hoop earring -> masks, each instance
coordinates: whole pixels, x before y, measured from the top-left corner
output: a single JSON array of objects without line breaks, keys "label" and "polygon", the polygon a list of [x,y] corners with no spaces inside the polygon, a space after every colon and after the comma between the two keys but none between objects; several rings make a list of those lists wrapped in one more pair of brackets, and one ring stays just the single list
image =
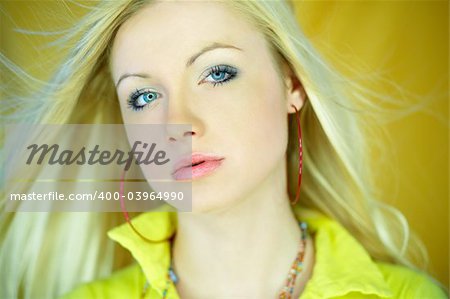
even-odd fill
[{"label": "hoop earring", "polygon": [[139,237],[145,241],[153,243],[156,242],[149,239],[144,236],[136,229],[132,223],[131,224],[130,218],[125,206],[124,197],[124,182],[125,178],[126,170],[124,170],[121,177],[120,183],[119,194],[121,209],[123,214],[126,221],[130,227]]},{"label": "hoop earring", "polygon": [[291,105],[295,110],[296,111],[295,116],[296,114],[297,130],[298,134],[299,152],[299,159],[298,180],[297,189],[296,194],[294,202],[290,200],[291,205],[295,205],[298,202],[299,198],[301,182],[302,174],[302,166],[303,162],[302,160],[303,156],[302,143],[302,136],[301,132],[300,119],[299,112],[295,106],[296,105]]}]

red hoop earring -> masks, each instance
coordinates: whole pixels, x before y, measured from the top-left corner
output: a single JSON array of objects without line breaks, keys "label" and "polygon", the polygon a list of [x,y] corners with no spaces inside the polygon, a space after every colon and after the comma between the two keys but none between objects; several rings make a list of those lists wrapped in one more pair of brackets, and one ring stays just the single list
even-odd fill
[{"label": "red hoop earring", "polygon": [[299,151],[299,159],[298,180],[297,189],[296,194],[294,202],[290,200],[291,204],[291,205],[295,205],[298,202],[299,198],[301,182],[302,174],[302,159],[303,155],[302,146],[302,136],[301,132],[300,119],[299,112],[295,106],[296,105],[291,105],[295,110],[296,111],[295,116],[296,116],[297,128],[298,135]]},{"label": "red hoop earring", "polygon": [[126,209],[124,199],[124,182],[125,178],[126,170],[124,170],[121,177],[120,184],[119,194],[121,209],[125,219],[128,224],[135,233],[141,238],[145,241],[154,243],[154,241],[151,240],[142,235],[134,226],[131,222],[130,219],[129,215]]}]

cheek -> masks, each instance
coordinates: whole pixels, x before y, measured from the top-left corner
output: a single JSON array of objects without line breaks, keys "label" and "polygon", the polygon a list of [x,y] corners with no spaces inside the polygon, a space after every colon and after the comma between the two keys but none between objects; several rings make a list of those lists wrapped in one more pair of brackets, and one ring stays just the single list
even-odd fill
[{"label": "cheek", "polygon": [[245,117],[241,118],[245,121],[247,127],[251,130],[255,140],[259,140],[263,143],[278,143],[282,142],[284,137],[287,133],[286,121],[287,113],[284,108],[286,99],[282,89],[282,85],[277,73],[273,70],[269,70],[262,75],[255,76],[250,80],[247,97],[248,105]]},{"label": "cheek", "polygon": [[121,113],[124,124],[162,124],[163,120],[161,112],[161,103],[159,102],[155,103],[151,106],[145,107],[141,110],[135,111],[131,108],[129,106],[125,101],[120,101],[120,107]]},{"label": "cheek", "polygon": [[238,151],[237,156],[240,165],[248,165],[250,169],[259,169],[264,172],[263,168],[270,168],[283,157],[287,146],[287,112],[285,108],[285,96],[281,81],[275,71],[269,71],[264,76],[255,74],[248,76],[249,80],[243,80],[239,87],[233,93],[233,100],[236,100],[238,104],[233,107],[233,113],[229,113],[227,117],[228,126],[234,126],[228,130],[234,135],[228,137],[233,140],[233,147]]},{"label": "cheek", "polygon": [[236,135],[231,137],[233,141],[227,148],[233,149],[232,154],[237,169],[240,169],[232,175],[237,183],[235,187],[244,192],[239,188],[251,188],[262,182],[275,171],[284,160],[287,144],[287,115],[283,108],[282,104],[284,99],[280,88],[276,86],[266,86],[256,85],[251,88],[251,91],[245,94],[246,98],[241,99],[248,103],[245,110],[241,111],[240,118],[240,123],[233,128]]},{"label": "cheek", "polygon": [[251,120],[248,122],[254,124],[249,127],[252,142],[255,146],[252,150],[256,149],[268,160],[279,158],[287,145],[287,124],[285,120],[286,116],[280,104],[282,100],[281,94],[272,90],[259,95],[260,105],[251,115]]}]

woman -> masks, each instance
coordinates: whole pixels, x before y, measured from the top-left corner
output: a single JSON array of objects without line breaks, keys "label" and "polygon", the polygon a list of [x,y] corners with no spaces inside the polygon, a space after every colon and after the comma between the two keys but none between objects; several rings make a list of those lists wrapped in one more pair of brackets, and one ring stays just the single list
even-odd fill
[{"label": "woman", "polygon": [[[59,88],[46,92],[63,99],[46,111],[44,120],[60,123],[95,122],[135,124],[191,123],[192,130],[169,132],[174,143],[191,139],[193,154],[214,157],[217,162],[197,173],[192,166],[192,213],[177,213],[164,211],[140,214],[128,223],[110,230],[107,235],[130,251],[137,262],[114,273],[110,277],[80,286],[63,298],[366,298],[445,298],[445,294],[426,275],[415,270],[404,248],[399,248],[393,240],[406,236],[392,213],[372,197],[370,176],[365,167],[368,135],[361,129],[367,114],[356,112],[363,107],[370,108],[370,103],[361,96],[352,101],[335,84],[341,77],[324,63],[299,30],[288,5],[283,2],[247,1],[199,2],[105,1],[84,20],[78,30],[84,33],[71,56],[55,80]],[[105,257],[96,257],[85,266],[98,269],[112,263]],[[91,117],[78,113],[87,107],[95,111]],[[302,191],[299,196],[299,169],[303,178]],[[74,284],[82,277],[73,277],[66,285]],[[85,263],[81,250],[77,261]]]}]

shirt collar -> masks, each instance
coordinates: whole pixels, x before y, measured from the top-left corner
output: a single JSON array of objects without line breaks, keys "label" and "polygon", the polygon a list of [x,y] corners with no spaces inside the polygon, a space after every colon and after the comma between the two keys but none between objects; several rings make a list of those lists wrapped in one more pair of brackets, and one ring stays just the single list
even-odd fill
[{"label": "shirt collar", "polygon": [[176,213],[165,211],[162,209],[158,209],[158,212],[147,212],[134,217],[131,221],[134,227],[146,238],[154,242],[152,243],[145,241],[133,231],[127,222],[108,231],[108,237],[120,244],[129,251],[140,266],[152,288],[157,290],[161,294],[165,286],[167,270],[169,266],[171,257],[170,252],[170,244],[169,240],[173,235],[177,226],[177,220]]},{"label": "shirt collar", "polygon": [[[308,223],[310,233],[314,235],[315,245],[315,263],[312,276],[308,282],[302,295],[301,299],[316,298],[327,298],[341,296],[351,292],[359,292],[366,295],[371,294],[386,298],[392,297],[393,295],[382,274],[367,252],[338,222],[334,221],[315,211],[303,208],[297,207],[293,210],[297,218]],[[147,238],[155,242],[151,244],[141,239],[126,223],[112,229],[108,232],[108,236],[113,240],[119,243],[130,252],[141,267],[152,287],[161,293],[165,286],[167,270],[170,263],[170,239],[176,231],[177,223],[176,212],[165,211],[164,208],[156,212],[143,213],[131,220],[136,229]]]},{"label": "shirt collar", "polygon": [[315,211],[296,207],[294,210],[297,218],[308,223],[309,231],[314,234],[315,252],[315,263],[312,277],[308,282],[303,293],[302,299],[313,298],[326,298],[342,296],[348,293],[357,292],[367,295],[371,294],[384,298],[389,298],[393,297],[393,293],[376,264],[362,245],[346,230],[337,222]]}]

